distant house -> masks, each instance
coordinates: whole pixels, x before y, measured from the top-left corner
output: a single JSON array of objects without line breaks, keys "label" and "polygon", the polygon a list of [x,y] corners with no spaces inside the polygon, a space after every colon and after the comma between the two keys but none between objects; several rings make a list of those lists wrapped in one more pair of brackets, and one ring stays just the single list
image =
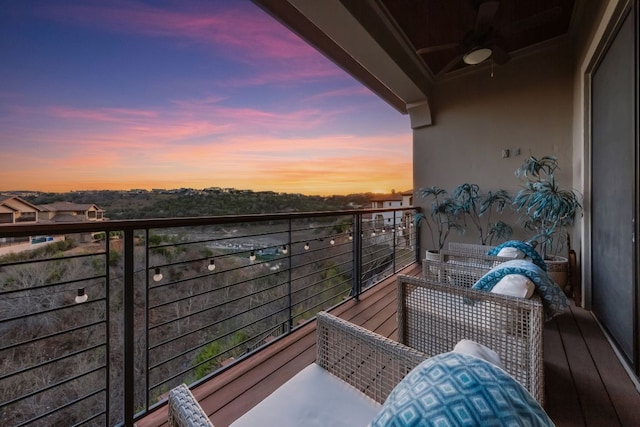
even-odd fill
[{"label": "distant house", "polygon": [[4,195],[0,194],[0,225],[11,224],[34,223],[38,222],[41,210],[38,206],[34,205],[19,197],[11,195]]},{"label": "distant house", "polygon": [[[59,202],[43,205],[35,205],[15,195],[0,194],[0,226],[7,225],[39,223],[66,223],[96,221],[102,221],[106,219],[104,215],[105,211],[94,204],[81,204],[66,202]],[[0,238],[0,246],[8,245],[12,248],[0,248],[0,255],[5,253],[33,249],[35,245],[47,244],[59,240],[64,240],[65,236],[33,236],[29,239]],[[93,238],[90,233],[74,236],[79,241],[89,241]]]},{"label": "distant house", "polygon": [[82,204],[67,202],[57,202],[40,206],[41,211],[40,216],[40,222],[74,222],[97,221],[102,221],[105,219],[104,214],[105,211],[94,204]]},{"label": "distant house", "polygon": [[[382,194],[375,195],[371,200],[371,208],[375,209],[384,208],[395,208],[411,206],[413,202],[413,190],[409,190],[400,193]],[[403,212],[390,212],[380,212],[374,214],[374,228],[390,228],[394,226],[401,226],[403,223]]]}]

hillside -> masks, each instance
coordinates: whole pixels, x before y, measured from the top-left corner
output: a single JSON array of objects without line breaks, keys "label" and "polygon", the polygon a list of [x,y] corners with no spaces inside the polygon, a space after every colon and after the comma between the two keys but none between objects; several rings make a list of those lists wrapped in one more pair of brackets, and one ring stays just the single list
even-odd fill
[{"label": "hillside", "polygon": [[354,209],[370,207],[371,193],[355,194],[344,196],[310,196],[298,194],[267,192],[255,192],[247,190],[201,190],[181,189],[179,190],[145,191],[141,190],[129,191],[112,191],[108,190],[92,191],[82,191],[63,193],[31,193],[23,198],[34,204],[45,204],[60,201],[79,203],[93,203],[106,210],[106,217],[111,220],[207,216],[288,212],[305,212]]}]

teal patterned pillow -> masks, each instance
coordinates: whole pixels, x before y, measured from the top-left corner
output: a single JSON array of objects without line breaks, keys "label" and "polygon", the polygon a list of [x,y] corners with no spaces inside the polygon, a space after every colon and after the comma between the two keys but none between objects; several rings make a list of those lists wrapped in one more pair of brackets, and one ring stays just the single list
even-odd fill
[{"label": "teal patterned pillow", "polygon": [[371,423],[372,427],[432,426],[437,427],[473,426],[528,426],[532,427],[553,426],[552,421],[533,397],[515,380],[503,370],[485,361],[475,357],[451,352],[439,355],[424,361],[410,372],[392,391],[378,414]]},{"label": "teal patterned pillow", "polygon": [[565,294],[559,286],[549,278],[547,273],[536,265],[529,261],[523,260],[509,260],[494,267],[490,270],[473,285],[471,289],[481,290],[489,292],[504,276],[511,274],[517,274],[524,275],[534,283],[536,290],[540,295],[545,313],[546,320],[549,320],[555,316],[563,313],[568,306],[568,301]]}]

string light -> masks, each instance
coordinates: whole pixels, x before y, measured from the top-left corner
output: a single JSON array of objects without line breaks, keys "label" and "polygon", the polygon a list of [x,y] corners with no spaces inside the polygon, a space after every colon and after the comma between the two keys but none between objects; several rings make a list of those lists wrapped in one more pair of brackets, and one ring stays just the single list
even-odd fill
[{"label": "string light", "polygon": [[216,267],[214,259],[211,259],[207,268],[210,271],[214,271]]},{"label": "string light", "polygon": [[353,240],[353,233],[351,232],[350,231],[348,236],[349,240]]},{"label": "string light", "polygon": [[306,242],[304,246],[304,250],[309,250],[310,246],[308,242]]},{"label": "string light", "polygon": [[156,268],[155,270],[155,274],[153,276],[153,280],[156,282],[158,282],[162,280],[163,278],[163,276],[160,271],[160,268]]},{"label": "string light", "polygon": [[376,230],[374,229],[371,234],[372,237],[375,237],[376,235]]},{"label": "string light", "polygon": [[382,232],[382,233],[386,233],[386,227],[383,227]]},{"label": "string light", "polygon": [[283,254],[287,254],[288,253],[288,249],[286,245],[283,245],[282,248],[282,252]]},{"label": "string light", "polygon": [[334,238],[331,238],[330,243],[331,245],[335,245],[335,243],[336,243]]},{"label": "string light", "polygon": [[88,300],[88,296],[85,292],[85,289],[83,288],[79,288],[77,291],[77,295],[75,298],[75,302],[78,303],[83,303],[87,301]]},{"label": "string light", "polygon": [[249,258],[249,260],[253,262],[256,258],[255,251],[251,251]]}]

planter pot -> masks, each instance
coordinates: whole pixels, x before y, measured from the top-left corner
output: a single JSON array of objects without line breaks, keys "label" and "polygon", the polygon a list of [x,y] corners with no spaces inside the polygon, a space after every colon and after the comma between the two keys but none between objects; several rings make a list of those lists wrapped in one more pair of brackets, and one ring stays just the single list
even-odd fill
[{"label": "planter pot", "polygon": [[425,274],[425,277],[435,278],[437,281],[441,281],[442,269],[442,264],[444,260],[444,255],[436,250],[427,250],[425,256],[425,260],[433,261],[435,265],[429,265],[428,271],[423,270]]},{"label": "planter pot", "polygon": [[569,268],[568,259],[564,257],[560,256],[549,256],[545,259],[545,263],[547,267],[547,271],[549,276],[561,289],[565,290],[568,283],[568,274]]},{"label": "planter pot", "polygon": [[431,261],[435,261],[442,262],[444,259],[444,255],[439,252],[440,251],[434,250],[427,250],[425,256],[426,259]]}]

